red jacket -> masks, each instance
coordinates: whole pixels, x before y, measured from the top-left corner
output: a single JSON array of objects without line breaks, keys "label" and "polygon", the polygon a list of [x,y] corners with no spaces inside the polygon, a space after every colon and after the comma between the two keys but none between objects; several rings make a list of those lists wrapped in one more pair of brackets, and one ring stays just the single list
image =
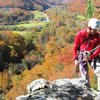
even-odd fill
[{"label": "red jacket", "polygon": [[[99,33],[91,34],[90,37],[88,36],[86,28],[85,30],[82,30],[78,32],[75,38],[74,45],[74,59],[78,59],[78,53],[79,51],[83,51],[84,50],[89,51],[96,47],[96,46],[100,45],[100,37]],[[100,47],[99,49],[95,50],[91,56],[90,55],[90,60],[94,58],[99,55],[100,51]]]}]

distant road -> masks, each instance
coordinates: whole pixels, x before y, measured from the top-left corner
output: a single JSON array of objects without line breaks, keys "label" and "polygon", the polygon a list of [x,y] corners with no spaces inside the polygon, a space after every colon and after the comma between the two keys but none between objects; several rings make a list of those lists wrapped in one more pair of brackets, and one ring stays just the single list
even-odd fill
[{"label": "distant road", "polygon": [[43,22],[49,22],[50,21],[48,16],[46,15],[48,14],[42,13],[45,15],[46,19],[46,20],[41,21]]}]

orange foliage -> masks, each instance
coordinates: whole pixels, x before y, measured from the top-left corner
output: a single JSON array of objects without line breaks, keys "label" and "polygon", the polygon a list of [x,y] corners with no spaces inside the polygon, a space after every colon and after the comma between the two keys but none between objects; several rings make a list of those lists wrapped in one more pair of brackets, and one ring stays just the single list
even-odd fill
[{"label": "orange foliage", "polygon": [[[68,6],[69,11],[72,11],[70,12],[74,13],[77,12],[75,13],[85,14],[85,10],[87,5],[86,0],[72,0],[75,2],[71,2]],[[99,0],[94,0],[94,5],[95,7],[99,7],[100,3]],[[96,8],[96,12],[100,11],[100,9],[98,8]],[[65,1],[66,1],[67,0],[65,0]],[[96,17],[97,17],[97,16],[96,15]]]},{"label": "orange foliage", "polygon": [[[72,55],[73,50],[72,46],[69,45],[65,48],[61,49],[61,53],[59,59],[60,63],[63,63],[68,65],[73,63],[73,53]],[[70,49],[69,50],[69,48],[70,48]]]},{"label": "orange foliage", "polygon": [[58,49],[59,47],[56,42],[56,38],[55,37],[51,37],[51,39],[47,45],[46,43],[46,49],[47,53],[56,52],[57,51],[57,47]]},{"label": "orange foliage", "polygon": [[26,61],[32,61],[37,60],[37,56],[33,55],[26,55],[25,58]]},{"label": "orange foliage", "polygon": [[70,4],[68,9],[70,10],[68,11],[72,11],[70,12],[74,13],[77,12],[75,13],[79,12],[77,13],[83,13],[84,15],[85,11],[86,5],[85,1],[76,0]]},{"label": "orange foliage", "polygon": [[12,0],[14,1],[10,0],[0,0],[0,6],[13,5],[19,5],[17,6],[22,5],[22,1],[20,0],[14,0],[16,1]]},{"label": "orange foliage", "polygon": [[[43,78],[48,79],[46,80],[51,80],[51,81],[56,79],[63,78],[74,78],[75,76],[75,68],[73,58],[72,51],[73,53],[72,49],[73,51],[73,45],[69,44],[66,44],[66,46],[62,48],[57,45],[54,41],[57,39],[53,38],[52,38],[50,43],[50,47],[47,46],[46,50],[48,50],[52,48],[53,51],[54,49],[54,52],[50,52],[46,54],[45,53],[44,62],[42,64],[38,64],[34,66],[31,70],[26,70],[20,75],[22,76],[16,76],[14,80],[13,78],[13,86],[17,86],[13,88],[6,94],[6,98],[9,100],[15,100],[15,97],[20,95],[25,94],[27,85],[31,82],[36,79]],[[89,73],[91,80],[93,76],[93,73],[90,69]],[[63,66],[59,66],[63,68],[60,70],[57,69],[57,65],[61,65]],[[18,78],[19,77],[18,81],[17,79],[16,81],[16,77]],[[56,48],[59,47],[59,49]],[[80,78],[80,73],[79,76]],[[51,44],[52,42],[52,46]]]}]

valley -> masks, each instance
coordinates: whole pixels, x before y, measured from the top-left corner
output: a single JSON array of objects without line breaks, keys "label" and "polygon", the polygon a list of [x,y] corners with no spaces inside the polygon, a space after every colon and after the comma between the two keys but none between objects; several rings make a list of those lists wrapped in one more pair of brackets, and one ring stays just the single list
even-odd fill
[{"label": "valley", "polygon": [[[75,74],[75,67],[73,59],[73,45],[74,39],[78,31],[86,27],[88,19],[85,14],[86,2],[83,2],[83,0],[77,0],[77,2],[74,1],[76,0],[71,0],[71,3],[67,0],[13,0],[0,0],[0,81],[0,100],[15,100],[16,96],[23,95],[21,94],[26,94],[26,88],[29,83],[36,79],[43,78],[47,80],[53,81],[53,80],[61,78],[75,78],[80,77]],[[90,67],[90,72],[89,72],[91,84],[92,88],[96,90],[97,88],[96,82],[96,78],[93,73],[93,72]],[[93,17],[95,17],[100,18],[99,9],[98,7]],[[95,0],[95,5],[100,4],[96,2],[99,0]]]}]

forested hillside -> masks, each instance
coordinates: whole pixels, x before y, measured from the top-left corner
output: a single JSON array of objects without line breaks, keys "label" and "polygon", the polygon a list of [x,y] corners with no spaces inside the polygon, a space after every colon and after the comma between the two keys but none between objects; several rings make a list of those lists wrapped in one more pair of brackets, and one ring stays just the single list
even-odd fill
[{"label": "forested hillside", "polygon": [[[0,23],[0,55],[0,100],[15,100],[15,97],[26,93],[26,86],[32,81],[39,78],[44,78],[48,80],[52,80],[60,78],[72,78],[81,76],[75,73],[75,67],[73,61],[73,43],[76,33],[87,25],[88,18],[83,17],[85,16],[86,15],[82,12],[86,10],[84,10],[80,9],[80,12],[76,10],[72,14],[72,12],[76,6],[74,7],[70,5],[74,4],[72,2],[69,6],[65,4],[63,5],[61,4],[57,6],[49,8],[42,12],[38,9],[39,10],[32,10],[18,9],[10,8],[10,11],[3,12],[4,8],[0,12],[1,13],[0,18],[1,16]],[[92,71],[90,71],[91,83],[93,88],[96,89],[96,85],[95,84],[96,80],[94,75]],[[12,0],[15,4],[19,4],[24,5],[22,1],[26,1],[24,0]],[[3,2],[7,1],[0,0],[0,1],[3,7],[4,6],[8,3],[10,4],[12,3],[8,0],[5,4]],[[100,18],[100,14],[99,16],[97,9],[93,17],[95,17]],[[40,0],[34,0],[35,1],[40,2]],[[33,3],[33,0],[27,0],[29,1],[27,2],[32,1]],[[84,15],[83,16],[79,17],[79,15]],[[41,0],[43,1],[47,1],[47,0]],[[20,2],[21,3],[16,3],[16,2]],[[48,2],[50,2],[50,0],[48,0]],[[52,4],[53,5],[51,2],[50,5]]]},{"label": "forested hillside", "polygon": [[48,0],[0,0],[0,8],[7,8],[5,9],[14,8],[19,8],[29,10],[37,9],[42,10],[46,9],[50,7],[50,4]]}]

